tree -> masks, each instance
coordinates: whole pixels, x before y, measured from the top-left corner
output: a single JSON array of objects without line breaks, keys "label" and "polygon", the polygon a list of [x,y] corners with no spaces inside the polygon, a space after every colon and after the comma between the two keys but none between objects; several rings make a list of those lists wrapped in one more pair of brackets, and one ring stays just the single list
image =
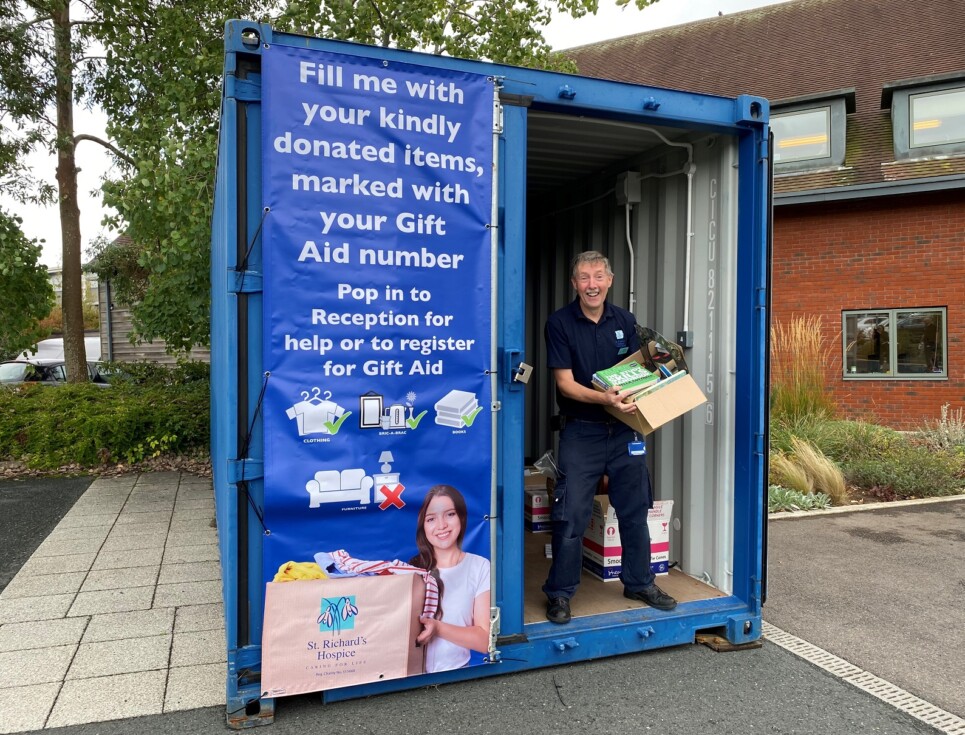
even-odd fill
[{"label": "tree", "polygon": [[[77,200],[76,138],[73,121],[75,94],[75,76],[84,60],[82,56],[85,20],[72,20],[70,0],[0,0],[0,116],[18,127],[17,133],[5,133],[5,148],[23,153],[37,145],[43,145],[57,155],[56,180],[56,198],[59,205],[63,256],[62,291],[64,351],[68,380],[74,383],[88,380],[83,322],[80,215]],[[10,177],[9,170],[5,177],[10,193],[21,199],[49,200],[54,194],[48,185]]]},{"label": "tree", "polygon": [[38,322],[49,314],[54,303],[54,293],[45,268],[39,264],[41,249],[39,244],[26,238],[20,230],[20,219],[0,210],[0,282],[4,283],[0,291],[0,358],[8,359],[31,347],[48,335]]},{"label": "tree", "polygon": [[[58,106],[56,149],[63,154],[57,169],[64,235],[65,278],[68,252],[74,259],[75,217],[70,208],[73,145],[87,139],[106,145],[115,156],[118,175],[103,187],[105,203],[118,211],[111,224],[131,238],[120,257],[97,257],[99,275],[124,277],[136,332],[141,339],[163,338],[174,351],[209,343],[209,304],[208,247],[216,152],[225,19],[245,17],[270,21],[278,30],[489,60],[503,63],[572,70],[567,61],[550,49],[539,30],[556,12],[578,17],[596,10],[599,0],[332,0],[320,4],[306,0],[226,0],[83,0],[86,18],[77,24],[68,15],[69,0],[0,0],[0,9],[30,7],[34,14],[2,27],[22,30],[31,40],[16,38],[17,52],[32,60],[31,66],[62,71],[25,83],[21,74],[0,75],[0,92],[20,86],[20,92],[43,80],[45,104],[25,107],[19,119],[41,121],[48,106],[71,86],[68,69],[79,75],[78,98],[94,101],[107,112],[109,142],[72,134],[67,111]],[[105,50],[102,58],[82,60],[80,49],[94,42]],[[37,29],[53,27],[46,39],[59,54],[48,54]],[[657,0],[634,0],[640,8]],[[76,255],[79,295],[79,248]]]}]

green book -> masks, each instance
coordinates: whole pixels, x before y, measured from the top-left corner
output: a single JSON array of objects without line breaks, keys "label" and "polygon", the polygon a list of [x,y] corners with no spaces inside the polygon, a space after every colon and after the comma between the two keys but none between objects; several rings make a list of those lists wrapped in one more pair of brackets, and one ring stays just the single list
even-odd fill
[{"label": "green book", "polygon": [[635,362],[630,362],[595,372],[592,377],[593,383],[605,390],[616,387],[621,390],[644,387],[658,380],[658,376],[645,368],[642,364]]}]

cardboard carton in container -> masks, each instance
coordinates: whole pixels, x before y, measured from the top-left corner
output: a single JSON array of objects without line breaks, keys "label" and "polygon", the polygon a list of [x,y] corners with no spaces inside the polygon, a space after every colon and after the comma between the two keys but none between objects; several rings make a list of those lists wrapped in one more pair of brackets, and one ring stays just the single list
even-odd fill
[{"label": "cardboard carton in container", "polygon": [[381,576],[339,577],[322,580],[304,580],[267,583],[262,646],[262,692],[269,697],[286,696],[409,676],[424,673],[424,647],[416,647],[416,638],[422,630],[420,621],[425,599],[425,583],[419,574],[394,574]]},{"label": "cardboard carton in container", "polygon": [[[614,510],[606,496],[597,496],[594,500],[594,506],[591,520],[583,539],[583,566],[586,571],[604,581],[617,580],[622,570],[622,547],[618,519]],[[648,527],[651,539],[651,570],[658,575],[669,573],[669,528],[672,514],[673,500],[657,500],[648,514]]]},{"label": "cardboard carton in container", "polygon": [[537,488],[525,488],[524,522],[526,530],[535,533],[546,533],[551,531],[550,508],[550,496],[548,490]]}]

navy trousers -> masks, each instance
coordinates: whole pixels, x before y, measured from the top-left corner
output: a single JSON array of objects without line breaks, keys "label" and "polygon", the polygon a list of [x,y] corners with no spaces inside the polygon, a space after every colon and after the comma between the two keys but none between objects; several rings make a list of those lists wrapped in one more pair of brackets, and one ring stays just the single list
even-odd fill
[{"label": "navy trousers", "polygon": [[582,566],[582,538],[592,514],[593,499],[600,479],[605,473],[609,479],[609,499],[618,517],[622,550],[622,570],[620,578],[625,588],[635,593],[654,583],[654,575],[650,568],[650,537],[647,522],[648,511],[652,506],[651,486],[645,456],[630,456],[627,445],[634,439],[634,431],[614,418],[609,423],[567,419],[560,436],[559,463],[560,476],[557,481],[552,506],[552,565],[543,590],[548,598],[573,596],[580,582]]}]

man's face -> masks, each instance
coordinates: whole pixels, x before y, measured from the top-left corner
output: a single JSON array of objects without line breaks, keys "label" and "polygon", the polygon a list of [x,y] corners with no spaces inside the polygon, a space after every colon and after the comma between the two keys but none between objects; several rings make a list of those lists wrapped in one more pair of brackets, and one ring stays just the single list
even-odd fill
[{"label": "man's face", "polygon": [[591,263],[579,264],[574,277],[570,280],[578,294],[582,307],[586,310],[595,311],[602,308],[609,288],[612,284],[613,276],[607,274],[605,265],[601,262]]}]

